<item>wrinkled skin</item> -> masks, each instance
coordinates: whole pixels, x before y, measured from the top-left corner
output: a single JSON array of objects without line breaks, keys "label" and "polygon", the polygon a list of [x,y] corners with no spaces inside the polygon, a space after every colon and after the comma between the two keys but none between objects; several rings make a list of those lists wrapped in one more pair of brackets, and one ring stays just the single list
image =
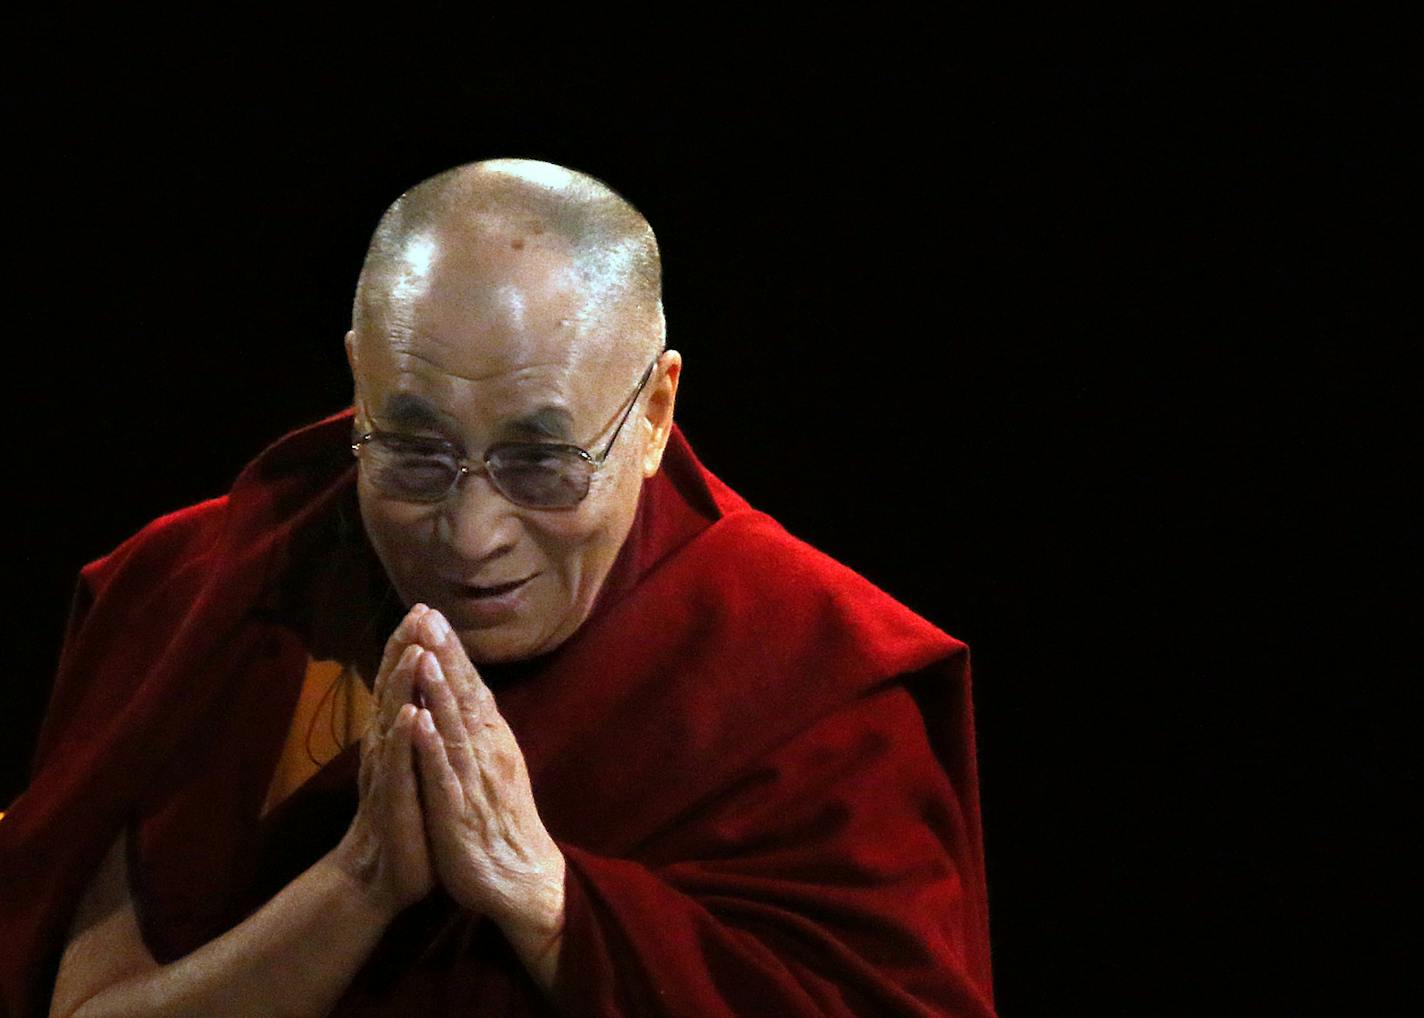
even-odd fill
[{"label": "wrinkled skin", "polygon": [[445,618],[420,603],[413,607],[388,641],[375,685],[377,715],[363,742],[357,814],[333,857],[379,907],[392,914],[428,895],[437,878],[458,905],[499,923],[520,953],[538,959],[556,942],[562,926],[564,857],[540,820],[523,755],[483,681]]},{"label": "wrinkled skin", "polygon": [[[589,309],[569,256],[550,241],[528,236],[517,250],[502,233],[468,245],[438,233],[419,246],[418,273],[372,303],[346,341],[355,386],[357,426],[441,438],[456,444],[475,462],[498,440],[559,441],[601,452],[655,349],[645,338],[629,340],[630,323]],[[582,503],[566,509],[528,509],[508,501],[479,473],[466,477],[443,503],[423,504],[392,498],[374,488],[366,471],[358,472],[358,495],[365,529],[390,581],[405,604],[424,603],[440,611],[453,625],[473,662],[520,661],[552,650],[569,638],[585,620],[631,526],[643,480],[657,471],[670,429],[681,360],[676,351],[665,351]],[[463,594],[469,586],[491,587],[526,580],[514,606],[499,618],[480,617]],[[432,420],[422,426],[401,423],[395,410],[414,401],[429,409]],[[545,433],[531,432],[521,420],[542,410]]]},{"label": "wrinkled skin", "polygon": [[558,931],[553,914],[562,908],[564,867],[562,855],[539,817],[523,755],[493,698],[455,636],[438,612],[431,611],[422,618],[421,636],[424,646],[415,677],[426,708],[420,711],[417,735],[423,804],[435,867],[446,890],[465,908],[491,917],[504,928],[531,920],[547,938]]},{"label": "wrinkled skin", "polygon": [[[583,501],[569,508],[536,510],[505,499],[480,469],[465,477],[442,503],[415,503],[388,496],[359,469],[357,490],[364,527],[389,579],[410,612],[390,639],[375,686],[377,718],[363,748],[360,807],[338,858],[366,882],[373,897],[398,908],[420,898],[437,880],[460,906],[494,919],[541,985],[551,984],[563,918],[564,858],[537,813],[522,752],[476,665],[527,659],[560,647],[586,620],[633,522],[643,481],[657,472],[670,432],[682,359],[676,351],[662,351],[640,395],[633,392],[663,338],[647,331],[645,309],[613,307],[591,294],[567,244],[549,232],[515,219],[473,226],[462,220],[437,224],[407,239],[393,276],[364,288],[346,348],[355,387],[356,427],[446,439],[478,465],[486,448],[499,441],[555,441],[601,453],[626,407],[630,414]],[[495,610],[479,605],[471,591],[523,582],[516,595]],[[400,419],[399,409],[423,408],[424,420]]]},{"label": "wrinkled skin", "polygon": [[435,878],[416,781],[415,745],[418,711],[410,699],[421,648],[415,641],[416,628],[426,607],[407,615],[388,640],[375,684],[379,715],[363,739],[357,814],[332,858],[364,888],[369,898],[380,908],[393,914],[426,896],[433,889]]}]

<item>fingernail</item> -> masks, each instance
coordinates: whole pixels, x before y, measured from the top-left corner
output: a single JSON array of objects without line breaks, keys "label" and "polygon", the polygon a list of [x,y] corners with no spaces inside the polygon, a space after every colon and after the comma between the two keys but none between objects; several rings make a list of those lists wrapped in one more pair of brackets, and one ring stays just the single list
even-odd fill
[{"label": "fingernail", "polygon": [[429,663],[426,666],[426,674],[431,682],[440,682],[444,681],[443,671],[438,660],[434,655],[427,652],[424,659]]},{"label": "fingernail", "polygon": [[419,713],[419,724],[422,730],[428,733],[433,733],[435,729],[433,718],[429,710],[425,709],[421,709]]},{"label": "fingernail", "polygon": [[451,634],[451,629],[447,621],[440,612],[434,610],[430,611],[430,620],[428,624],[434,640],[439,643],[444,643]]}]

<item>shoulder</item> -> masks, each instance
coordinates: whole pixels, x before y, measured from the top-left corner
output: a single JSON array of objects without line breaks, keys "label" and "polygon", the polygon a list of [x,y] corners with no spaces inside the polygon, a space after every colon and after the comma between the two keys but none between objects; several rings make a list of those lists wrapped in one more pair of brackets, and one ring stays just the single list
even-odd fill
[{"label": "shoulder", "polygon": [[721,560],[723,567],[717,570],[716,593],[720,609],[746,621],[756,618],[774,622],[808,649],[836,651],[864,662],[882,676],[913,671],[934,660],[964,651],[965,645],[844,564],[792,534],[768,514],[749,508],[729,513],[708,528],[702,539],[709,559]]},{"label": "shoulder", "polygon": [[114,584],[133,574],[157,577],[192,566],[214,547],[221,533],[230,497],[225,494],[162,515],[152,520],[105,555],[86,564],[80,571],[81,578],[95,598],[101,596]]},{"label": "shoulder", "polygon": [[770,515],[756,509],[701,463],[683,434],[676,426],[663,463],[681,497],[711,522],[674,557],[682,566],[671,569],[703,620],[719,620],[720,636],[735,640],[739,634],[754,640],[769,640],[768,645],[824,657],[827,651],[838,653],[879,677],[918,669],[933,660],[964,653],[966,647],[853,570],[789,532]]},{"label": "shoulder", "polygon": [[83,582],[97,599],[116,586],[151,585],[156,581],[170,581],[182,590],[185,580],[195,580],[216,571],[231,572],[244,568],[249,559],[261,559],[269,553],[273,538],[285,539],[306,524],[314,506],[326,506],[341,489],[351,468],[348,410],[281,436],[244,467],[229,492],[156,517],[106,555],[85,565],[80,571]]}]

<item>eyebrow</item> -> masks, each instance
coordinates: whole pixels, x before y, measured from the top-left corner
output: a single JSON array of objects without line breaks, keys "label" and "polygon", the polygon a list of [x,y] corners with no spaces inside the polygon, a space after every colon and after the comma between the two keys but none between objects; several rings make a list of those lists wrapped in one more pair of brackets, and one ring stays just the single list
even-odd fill
[{"label": "eyebrow", "polygon": [[507,422],[504,426],[506,430],[526,435],[531,435],[552,440],[569,441],[572,435],[573,415],[564,407],[553,404],[547,404],[534,411]]},{"label": "eyebrow", "polygon": [[[457,422],[421,396],[407,392],[393,394],[387,402],[384,416],[389,426],[395,431],[414,431],[418,430],[449,431],[457,429]],[[573,417],[566,407],[555,404],[547,404],[533,411],[502,423],[501,430],[508,433],[559,441],[571,440]]]},{"label": "eyebrow", "polygon": [[422,397],[407,392],[395,393],[387,402],[384,416],[390,427],[396,431],[425,430],[439,430],[451,427],[453,421]]}]

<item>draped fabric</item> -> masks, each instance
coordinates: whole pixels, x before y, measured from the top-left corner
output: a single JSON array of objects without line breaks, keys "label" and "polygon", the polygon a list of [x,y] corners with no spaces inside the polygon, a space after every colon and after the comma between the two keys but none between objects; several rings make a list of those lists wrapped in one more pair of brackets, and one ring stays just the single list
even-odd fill
[{"label": "draped fabric", "polygon": [[264,815],[287,798],[346,747],[360,740],[376,713],[376,701],[365,682],[351,667],[339,661],[313,659],[308,662],[298,700],[262,809]]},{"label": "draped fabric", "polygon": [[[336,1008],[336,1015],[628,1015],[993,1014],[967,648],[755,510],[703,467],[675,427],[659,474],[645,483],[633,527],[587,621],[564,646],[531,661],[480,669],[525,753],[540,815],[567,859],[566,929],[553,1001],[543,997],[493,924],[436,893],[397,917]],[[384,640],[404,612],[359,527],[348,410],[281,438],[247,466],[229,494],[159,519],[81,573],[32,782],[0,823],[0,976],[6,1010],[17,1017],[44,1013],[70,916],[109,843],[127,830],[131,880],[146,943],[160,961],[175,960],[239,922],[334,845],[354,814],[359,747],[351,745],[271,811],[262,810],[311,659],[340,660],[371,677]]]}]

